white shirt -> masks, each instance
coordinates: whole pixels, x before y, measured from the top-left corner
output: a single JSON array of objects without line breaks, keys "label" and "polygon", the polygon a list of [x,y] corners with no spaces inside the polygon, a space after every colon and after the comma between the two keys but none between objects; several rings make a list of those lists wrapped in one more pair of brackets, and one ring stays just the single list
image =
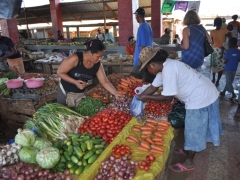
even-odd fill
[{"label": "white shirt", "polygon": [[173,96],[177,98],[185,103],[185,109],[199,109],[208,106],[214,102],[215,102],[219,95],[219,92],[211,81],[206,77],[202,74],[193,69],[185,63],[175,60],[167,59],[163,66],[164,66],[162,72],[158,73],[152,84],[155,87],[159,87],[163,85],[162,95],[167,96]]}]

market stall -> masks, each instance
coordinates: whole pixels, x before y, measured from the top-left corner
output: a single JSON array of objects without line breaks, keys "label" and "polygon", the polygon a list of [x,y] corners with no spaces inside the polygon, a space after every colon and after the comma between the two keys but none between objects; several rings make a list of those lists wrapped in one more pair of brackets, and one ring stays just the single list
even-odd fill
[{"label": "market stall", "polygon": [[[91,180],[137,179],[135,180],[156,179],[160,175],[164,168],[170,153],[171,143],[174,136],[174,130],[167,118],[176,100],[169,102],[147,102],[144,113],[141,117],[133,118],[134,113],[130,111],[130,105],[134,96],[140,88],[148,85],[141,80],[131,77],[125,77],[121,74],[110,74],[107,78],[120,93],[125,95],[123,98],[117,101],[99,84],[94,88],[86,93],[87,97],[81,101],[77,107],[71,109],[65,106],[55,103],[49,103],[36,110],[31,117],[24,123],[23,130],[19,130],[15,138],[15,142],[11,145],[17,154],[13,153],[0,159],[0,177],[4,179],[11,177],[26,179],[86,179]],[[10,156],[14,160],[9,160]],[[161,89],[157,92],[162,93]],[[149,108],[152,105],[154,109]]]}]

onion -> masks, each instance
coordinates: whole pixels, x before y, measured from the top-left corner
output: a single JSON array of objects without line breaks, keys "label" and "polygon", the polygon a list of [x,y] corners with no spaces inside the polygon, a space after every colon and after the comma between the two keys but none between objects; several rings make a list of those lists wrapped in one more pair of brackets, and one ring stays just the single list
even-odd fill
[{"label": "onion", "polygon": [[26,170],[25,173],[25,175],[29,175],[30,174],[28,170]]},{"label": "onion", "polygon": [[17,180],[24,180],[24,176],[21,174],[17,176]]},{"label": "onion", "polygon": [[39,177],[43,175],[43,172],[41,171],[39,171],[38,174]]},{"label": "onion", "polygon": [[70,173],[70,172],[67,168],[64,172],[65,175],[69,175]]},{"label": "onion", "polygon": [[127,160],[129,158],[127,156],[123,156],[122,158],[123,160]]},{"label": "onion", "polygon": [[98,174],[97,177],[98,180],[101,180],[102,179],[102,175],[100,174]]},{"label": "onion", "polygon": [[12,172],[11,177],[12,179],[16,179],[18,175],[16,172]]},{"label": "onion", "polygon": [[64,180],[66,176],[64,175],[66,174],[61,174],[61,178]]},{"label": "onion", "polygon": [[65,178],[65,180],[71,180],[71,176],[69,175],[68,174]]},{"label": "onion", "polygon": [[136,161],[135,164],[137,167],[139,163]]},{"label": "onion", "polygon": [[31,180],[31,176],[30,175],[26,175],[25,178],[25,180]]},{"label": "onion", "polygon": [[124,173],[121,171],[119,171],[118,174],[118,176],[122,177]]},{"label": "onion", "polygon": [[2,177],[5,179],[9,179],[10,177],[8,172],[6,171],[5,170],[2,174]]},{"label": "onion", "polygon": [[48,174],[47,178],[50,179],[54,178],[52,177],[54,176],[50,173],[51,174]]},{"label": "onion", "polygon": [[115,157],[114,156],[110,156],[110,160],[113,161],[115,160]]}]

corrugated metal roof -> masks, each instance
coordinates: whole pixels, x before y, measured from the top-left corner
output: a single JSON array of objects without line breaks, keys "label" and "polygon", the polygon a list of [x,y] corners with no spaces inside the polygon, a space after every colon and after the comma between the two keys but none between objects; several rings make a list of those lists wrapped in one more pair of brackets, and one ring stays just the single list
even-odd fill
[{"label": "corrugated metal roof", "polygon": [[[78,2],[65,3],[61,3],[62,15],[63,22],[64,21],[74,21],[79,19],[82,20],[93,20],[104,19],[103,2],[107,3],[106,4],[105,8],[106,16],[107,19],[116,19],[118,12],[118,4],[117,0],[88,0],[84,1]],[[50,5],[46,5],[42,6],[27,8],[26,9],[28,20],[28,24],[42,23],[51,22],[50,7]],[[139,5],[140,7],[144,7],[146,13],[146,17],[149,17],[151,14],[151,1],[149,0],[139,0]],[[22,8],[19,16],[16,18],[19,24],[19,25],[24,24],[26,24],[25,15],[24,9]]]}]

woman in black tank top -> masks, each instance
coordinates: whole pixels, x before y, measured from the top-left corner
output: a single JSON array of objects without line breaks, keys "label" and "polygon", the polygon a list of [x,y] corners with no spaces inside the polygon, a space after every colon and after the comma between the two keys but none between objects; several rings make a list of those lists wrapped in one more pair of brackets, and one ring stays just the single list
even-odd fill
[{"label": "woman in black tank top", "polygon": [[58,89],[57,102],[61,104],[66,105],[66,93],[70,92],[77,93],[84,93],[88,80],[90,80],[96,76],[105,89],[109,91],[112,94],[118,99],[122,96],[118,92],[107,79],[102,65],[100,62],[104,54],[105,46],[102,41],[95,39],[88,42],[86,46],[87,46],[87,52],[78,52],[73,54],[65,59],[61,64],[58,69],[57,74],[62,80],[58,83],[62,85],[63,91],[59,85]]}]

